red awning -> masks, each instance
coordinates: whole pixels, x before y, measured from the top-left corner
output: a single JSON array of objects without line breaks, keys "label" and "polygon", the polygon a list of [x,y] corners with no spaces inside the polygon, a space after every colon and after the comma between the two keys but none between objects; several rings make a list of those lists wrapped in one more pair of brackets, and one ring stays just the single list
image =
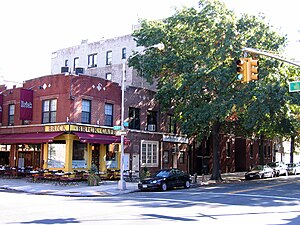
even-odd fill
[{"label": "red awning", "polygon": [[[87,143],[98,144],[106,144],[119,143],[121,142],[121,138],[120,136],[116,136],[100,134],[87,133],[79,132],[72,132],[79,138],[81,142]],[[128,144],[128,139],[125,139],[125,143],[127,142]]]},{"label": "red awning", "polygon": [[58,136],[65,132],[46,132],[44,133],[33,133],[13,134],[0,134],[0,144],[36,144],[40,143],[53,142],[53,139]]}]

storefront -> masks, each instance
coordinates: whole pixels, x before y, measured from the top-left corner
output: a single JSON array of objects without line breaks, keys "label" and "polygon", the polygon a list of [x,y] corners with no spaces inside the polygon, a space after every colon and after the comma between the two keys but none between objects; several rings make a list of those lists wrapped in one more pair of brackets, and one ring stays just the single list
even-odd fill
[{"label": "storefront", "polygon": [[67,124],[44,125],[44,132],[16,134],[1,134],[0,141],[3,147],[2,152],[9,152],[9,160],[5,157],[2,161],[9,162],[9,166],[18,168],[25,167],[40,168],[52,170],[61,170],[65,172],[70,172],[82,170],[88,171],[94,163],[99,172],[106,173],[110,170],[119,170],[120,160],[120,137],[115,135],[115,130],[108,128],[104,128],[97,126],[90,126],[65,123]]}]

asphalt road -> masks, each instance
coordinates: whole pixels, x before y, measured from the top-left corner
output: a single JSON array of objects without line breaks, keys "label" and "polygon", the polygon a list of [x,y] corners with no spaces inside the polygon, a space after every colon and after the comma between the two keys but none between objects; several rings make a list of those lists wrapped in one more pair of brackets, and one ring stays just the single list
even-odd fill
[{"label": "asphalt road", "polygon": [[220,224],[233,225],[238,224],[273,225],[277,224],[300,225],[300,175],[260,180],[247,181],[238,183],[216,185],[187,189],[178,189],[165,192],[139,192],[111,197],[100,197],[94,198],[52,196],[10,192],[4,190],[0,190],[0,224],[107,224],[111,225],[119,224],[142,225],[155,224],[211,224],[216,225]]}]

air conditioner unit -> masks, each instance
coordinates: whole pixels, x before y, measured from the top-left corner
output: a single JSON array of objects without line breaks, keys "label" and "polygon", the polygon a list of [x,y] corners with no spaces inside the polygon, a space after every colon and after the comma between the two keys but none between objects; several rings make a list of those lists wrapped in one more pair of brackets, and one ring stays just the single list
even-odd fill
[{"label": "air conditioner unit", "polygon": [[149,124],[148,127],[148,131],[156,131],[156,125],[154,124]]},{"label": "air conditioner unit", "polygon": [[65,66],[63,67],[61,67],[61,73],[65,73],[69,72],[69,67]]},{"label": "air conditioner unit", "polygon": [[85,73],[84,72],[84,68],[78,67],[76,68],[75,69],[75,74],[77,75]]}]

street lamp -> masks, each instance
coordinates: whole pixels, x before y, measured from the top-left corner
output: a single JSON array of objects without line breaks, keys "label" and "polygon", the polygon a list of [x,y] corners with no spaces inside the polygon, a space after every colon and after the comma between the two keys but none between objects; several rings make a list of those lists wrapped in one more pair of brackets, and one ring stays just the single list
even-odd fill
[{"label": "street lamp", "polygon": [[[126,64],[127,60],[123,58],[122,63],[122,72],[121,91],[121,96],[122,94],[121,101],[121,147],[120,174],[120,179],[118,183],[118,189],[123,190],[127,189],[126,188],[126,183],[124,179],[124,137],[125,139],[124,132],[124,112],[125,92],[125,84],[126,68]],[[164,48],[164,44],[162,43],[158,43],[160,44],[157,44],[147,47],[133,56],[135,56],[151,48],[156,48],[160,50],[163,50]]]}]

